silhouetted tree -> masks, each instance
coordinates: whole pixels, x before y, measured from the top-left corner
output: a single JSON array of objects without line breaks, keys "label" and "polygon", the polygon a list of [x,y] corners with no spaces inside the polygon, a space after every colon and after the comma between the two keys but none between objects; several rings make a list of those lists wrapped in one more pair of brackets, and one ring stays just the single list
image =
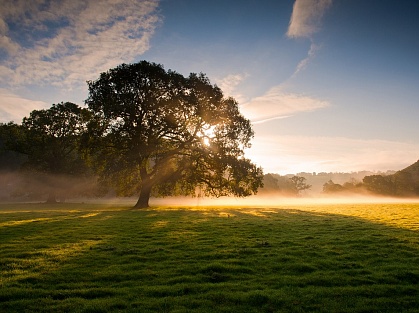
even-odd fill
[{"label": "silhouetted tree", "polygon": [[277,192],[280,190],[278,184],[278,179],[272,174],[268,173],[263,176],[263,191],[270,192]]},{"label": "silhouetted tree", "polygon": [[15,124],[14,122],[10,122],[6,124],[0,122],[0,171],[14,171],[19,169],[26,159],[25,155],[22,153],[23,147],[21,146],[26,145],[25,140],[25,135],[24,130],[21,125]]},{"label": "silhouetted tree", "polygon": [[265,193],[272,193],[283,196],[295,196],[299,194],[299,190],[296,187],[296,183],[288,177],[277,174],[272,173],[268,173],[263,176],[263,188],[261,188],[260,192]]},{"label": "silhouetted tree", "polygon": [[88,170],[78,150],[80,137],[84,130],[88,114],[87,110],[81,108],[74,103],[66,102],[57,104],[53,104],[50,109],[32,111],[29,117],[24,118],[20,129],[21,131],[20,139],[15,142],[14,150],[27,155],[27,160],[24,164],[24,169],[28,175],[37,180],[40,186],[34,186],[34,188],[45,185],[49,195],[47,202],[56,202],[56,191],[61,187],[55,178],[62,176],[82,176],[87,174]]},{"label": "silhouetted tree", "polygon": [[20,185],[21,181],[20,169],[22,165],[27,159],[26,155],[20,153],[12,148],[17,148],[17,143],[22,142],[23,128],[19,125],[11,122],[6,124],[0,123],[0,199],[8,199],[13,193],[16,188]]},{"label": "silhouetted tree", "polygon": [[396,191],[396,187],[392,175],[388,176],[376,175],[372,175],[364,177],[363,182],[368,191],[378,194],[385,195],[395,195]]},{"label": "silhouetted tree", "polygon": [[323,187],[323,192],[326,193],[332,193],[341,192],[345,190],[345,189],[342,185],[334,183],[332,180],[330,180],[324,184]]},{"label": "silhouetted tree", "polygon": [[382,175],[373,175],[364,177],[363,182],[367,189],[372,192],[377,194],[393,196],[405,196],[410,197],[419,195],[419,160],[413,164],[393,174],[384,176]]},{"label": "silhouetted tree", "polygon": [[311,185],[307,184],[306,182],[306,178],[299,176],[294,176],[290,178],[290,180],[292,183],[294,187],[297,192],[297,194],[300,194],[300,192],[311,188]]},{"label": "silhouetted tree", "polygon": [[346,182],[342,185],[345,190],[349,191],[353,191],[357,189],[362,187],[362,183],[353,178],[350,179],[350,180]]},{"label": "silhouetted tree", "polygon": [[89,94],[86,103],[94,115],[89,127],[90,136],[85,143],[103,183],[114,187],[119,195],[140,195],[135,208],[148,207],[150,195],[194,194],[198,185],[202,194],[216,196],[230,195],[247,196],[256,192],[262,181],[262,170],[245,158],[243,150],[249,147],[253,132],[250,122],[240,114],[237,102],[231,98],[225,98],[220,88],[212,84],[204,74],[191,74],[187,78],[171,70],[165,71],[162,65],[142,61],[135,64],[123,64],[100,75],[98,80],[88,82]]}]

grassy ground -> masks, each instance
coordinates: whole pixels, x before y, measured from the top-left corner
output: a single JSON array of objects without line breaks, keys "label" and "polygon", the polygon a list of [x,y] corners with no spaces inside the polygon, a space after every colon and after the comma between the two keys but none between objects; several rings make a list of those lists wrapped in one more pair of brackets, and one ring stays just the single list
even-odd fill
[{"label": "grassy ground", "polygon": [[136,212],[126,207],[109,207],[90,204],[59,204],[51,206],[40,204],[9,204],[0,206],[0,312],[110,312],[115,311],[138,312],[419,312],[419,204],[383,204],[278,206],[270,208],[178,208],[160,207]]}]

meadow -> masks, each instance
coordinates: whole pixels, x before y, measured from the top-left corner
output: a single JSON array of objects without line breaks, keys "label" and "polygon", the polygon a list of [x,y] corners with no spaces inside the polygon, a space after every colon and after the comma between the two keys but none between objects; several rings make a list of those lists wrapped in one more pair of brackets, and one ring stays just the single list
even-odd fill
[{"label": "meadow", "polygon": [[53,205],[37,204],[0,204],[0,312],[419,312],[419,203],[384,203],[279,205],[273,206],[178,207],[160,206],[144,210],[132,210],[126,205],[83,204],[70,203]]}]

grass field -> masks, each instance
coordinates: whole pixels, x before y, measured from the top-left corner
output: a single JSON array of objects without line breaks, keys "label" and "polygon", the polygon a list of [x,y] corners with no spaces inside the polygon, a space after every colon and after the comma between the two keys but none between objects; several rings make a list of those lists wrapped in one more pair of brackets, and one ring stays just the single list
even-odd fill
[{"label": "grass field", "polygon": [[147,210],[130,210],[128,206],[110,206],[90,204],[0,204],[0,312],[343,312],[419,312],[419,203],[370,204],[281,205],[269,207],[173,207],[158,207]]}]

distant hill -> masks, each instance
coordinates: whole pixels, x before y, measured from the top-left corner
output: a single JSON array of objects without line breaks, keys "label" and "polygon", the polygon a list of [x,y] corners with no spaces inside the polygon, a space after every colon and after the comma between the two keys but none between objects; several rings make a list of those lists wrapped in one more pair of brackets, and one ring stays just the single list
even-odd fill
[{"label": "distant hill", "polygon": [[419,196],[419,159],[418,161],[409,166],[402,170],[397,172],[393,175],[394,179],[395,182],[399,182],[401,185],[406,187],[405,194],[408,195],[414,195]]},{"label": "distant hill", "polygon": [[395,173],[394,175],[396,175],[399,173],[404,173],[409,174],[413,182],[418,183],[419,183],[419,159],[418,161],[409,166],[404,169],[400,171]]},{"label": "distant hill", "polygon": [[417,162],[391,175],[385,176],[378,175],[366,176],[363,181],[364,184],[368,190],[374,193],[384,195],[402,197],[415,197],[419,196],[419,159]]}]

